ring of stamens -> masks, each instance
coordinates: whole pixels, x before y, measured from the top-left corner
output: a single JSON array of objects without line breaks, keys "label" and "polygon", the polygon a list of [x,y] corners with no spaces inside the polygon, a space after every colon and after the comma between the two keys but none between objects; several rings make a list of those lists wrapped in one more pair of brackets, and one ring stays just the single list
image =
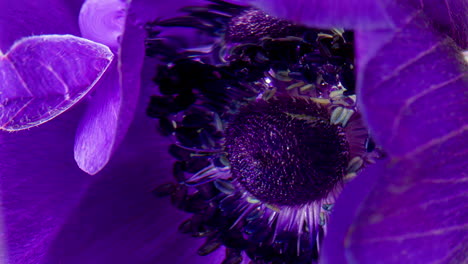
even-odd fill
[{"label": "ring of stamens", "polygon": [[[320,244],[326,232],[329,214],[344,182],[354,177],[368,159],[370,140],[357,112],[354,89],[352,34],[337,29],[322,31],[298,26],[249,7],[236,5],[219,0],[210,0],[209,8],[187,7],[188,16],[148,23],[147,55],[156,55],[171,64],[160,66],[156,80],[162,94],[153,97],[147,114],[159,119],[159,130],[166,135],[174,135],[177,141],[168,151],[178,160],[174,166],[174,177],[177,182],[161,185],[154,192],[157,196],[170,195],[174,206],[192,214],[191,218],[180,225],[180,231],[196,237],[207,237],[197,254],[207,255],[223,245],[226,249],[226,257],[223,263],[241,263],[243,252],[255,263],[314,263],[318,261]],[[184,26],[196,28],[209,35],[220,37],[210,49],[179,49],[167,39],[159,38],[160,27]],[[326,152],[329,158],[318,172],[314,163],[323,163],[317,153],[306,148],[289,152],[287,148],[308,144],[308,138],[299,134],[322,134],[331,135],[332,147],[315,142],[309,146],[318,145],[319,153]],[[283,183],[275,185],[275,178],[264,180],[267,174],[275,174],[273,167],[286,168],[276,179],[285,179]],[[260,107],[262,114],[252,117],[251,112],[263,103],[270,106]],[[243,152],[242,146],[271,150]],[[251,165],[260,160],[266,161],[261,167]],[[291,170],[295,176],[290,179],[283,177]],[[268,194],[271,185],[279,188]],[[250,27],[252,21],[261,27]],[[269,112],[276,105],[284,105]],[[267,134],[271,130],[279,136]],[[311,158],[303,153],[313,153]],[[303,194],[293,198],[298,191]],[[312,123],[323,125],[317,128]],[[245,162],[243,155],[249,156]]]}]

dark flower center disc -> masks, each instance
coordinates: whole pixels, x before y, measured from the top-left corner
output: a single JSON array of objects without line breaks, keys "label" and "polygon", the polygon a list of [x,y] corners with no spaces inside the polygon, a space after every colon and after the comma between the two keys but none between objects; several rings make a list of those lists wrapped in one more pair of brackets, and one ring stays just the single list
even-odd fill
[{"label": "dark flower center disc", "polygon": [[236,114],[226,130],[226,137],[225,147],[231,166],[231,173],[247,191],[256,198],[268,204],[293,206],[300,205],[326,197],[329,193],[342,178],[349,160],[349,147],[341,126],[330,124],[328,111],[324,108],[309,100],[289,97],[281,97],[267,101],[261,100],[251,103],[244,107]]}]

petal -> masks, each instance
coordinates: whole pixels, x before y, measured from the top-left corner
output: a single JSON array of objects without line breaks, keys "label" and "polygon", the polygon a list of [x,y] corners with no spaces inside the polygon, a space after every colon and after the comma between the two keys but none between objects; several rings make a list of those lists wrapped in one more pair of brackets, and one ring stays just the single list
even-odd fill
[{"label": "petal", "polygon": [[[348,186],[337,204],[335,214],[330,226],[330,232],[324,244],[324,263],[466,263],[465,247],[468,230],[468,215],[459,212],[466,212],[467,197],[465,193],[467,186],[467,142],[468,118],[464,112],[468,107],[468,102],[464,93],[468,84],[466,63],[453,40],[440,34],[431,27],[431,23],[420,9],[409,13],[396,9],[389,11],[396,25],[396,31],[359,31],[356,36],[359,74],[358,100],[360,100],[363,114],[376,140],[383,145],[391,159],[370,168]],[[336,257],[336,252],[345,252]]]},{"label": "petal", "polygon": [[468,145],[465,139],[468,134],[467,130],[433,143],[425,148],[402,157],[382,162],[370,168],[349,184],[338,200],[329,231],[324,243],[322,263],[466,263],[466,246],[468,242],[468,216],[465,212],[468,199],[466,192],[468,185],[468,158],[466,152]]},{"label": "petal", "polygon": [[358,263],[376,263],[375,260],[385,260],[386,263],[465,263],[468,259],[466,253],[466,246],[468,242],[468,216],[467,211],[468,197],[466,193],[468,186],[468,156],[466,152],[468,145],[466,138],[468,134],[468,128],[440,140],[432,142],[421,149],[392,162],[386,163],[384,169],[374,171],[374,176],[380,175],[380,179],[374,189],[365,201],[347,235],[347,241],[348,255]]},{"label": "petal", "polygon": [[[384,148],[390,155],[402,155],[414,150],[432,140],[436,140],[460,129],[468,123],[466,112],[468,108],[468,100],[463,95],[468,83],[468,67],[461,53],[450,37],[440,35],[429,28],[429,23],[420,11],[411,14],[405,22],[400,24],[398,30],[393,32],[390,38],[379,47],[372,58],[367,61],[361,60],[357,67],[361,70],[358,76],[358,99],[362,102],[361,109],[373,136]],[[372,32],[363,32],[357,35],[358,51],[358,57],[367,51],[365,40],[370,40],[365,35],[372,36]]]},{"label": "petal", "polygon": [[177,14],[181,15],[180,8],[187,6],[200,4],[207,3],[203,0],[183,0],[168,2],[161,1],[143,0],[132,0],[131,4],[131,8],[129,12],[130,18],[134,24],[142,26],[146,23],[154,20],[158,18],[168,18],[176,16]]},{"label": "petal", "polygon": [[100,82],[91,96],[89,104],[77,130],[74,149],[76,162],[81,169],[89,174],[94,175],[106,165],[114,151],[115,141],[117,129],[119,107],[121,103],[121,94],[117,67],[117,63],[113,63]]},{"label": "petal", "polygon": [[69,35],[43,35],[24,38],[15,43],[5,56],[0,54],[0,79],[3,91],[0,95],[0,129],[11,131],[20,130],[36,126],[44,123],[62,113],[75,104],[87,94],[101,77],[113,59],[113,54],[106,46],[84,39]]},{"label": "petal", "polygon": [[390,0],[349,0],[345,1],[339,0],[330,0],[326,1],[320,0],[261,0],[246,0],[244,1],[258,7],[270,14],[279,17],[288,19],[297,23],[319,28],[327,28],[340,27],[358,29],[379,29],[392,28],[394,24],[384,8]]},{"label": "petal", "polygon": [[86,0],[80,11],[79,22],[81,34],[85,37],[89,39],[106,45],[114,49],[118,48],[120,44],[120,39],[123,32],[126,18],[126,10],[128,9],[128,5],[125,1],[117,0]]},{"label": "petal", "polygon": [[347,259],[345,247],[345,240],[347,235],[350,231],[350,227],[355,220],[359,209],[361,205],[375,186],[381,172],[386,169],[385,162],[381,161],[368,168],[355,179],[347,184],[343,191],[340,195],[335,205],[333,215],[330,220],[330,226],[322,246],[321,259],[321,263],[325,264],[346,263],[354,263],[352,262],[347,262]]},{"label": "petal", "polygon": [[[118,264],[131,263],[139,264],[148,263],[174,264],[195,263],[216,263],[223,253],[221,250],[207,257],[196,256],[197,249],[204,241],[177,233],[177,227],[189,216],[175,209],[167,198],[156,198],[151,193],[154,187],[172,180],[172,168],[173,158],[169,156],[167,149],[171,141],[167,138],[159,136],[155,130],[153,121],[145,116],[147,99],[154,91],[144,90],[139,102],[135,121],[132,125],[126,138],[107,167],[98,174],[92,185],[83,196],[80,203],[62,226],[48,252],[45,263],[114,263]],[[149,87],[150,78],[145,78],[143,87]],[[147,71],[152,73],[152,68],[146,67]]]},{"label": "petal", "polygon": [[[157,198],[151,194],[151,190],[158,185],[172,180],[172,159],[167,152],[169,140],[158,136],[152,123],[143,123],[136,121],[138,125],[133,126],[128,133],[128,140],[124,141],[121,147],[107,167],[101,171],[92,186],[87,191],[79,205],[67,219],[50,249],[46,263],[65,263],[69,264],[88,263],[163,263],[213,263],[210,257],[204,258],[196,255],[197,248],[203,241],[178,233],[177,226],[189,217],[172,206],[168,198]],[[140,112],[138,116],[144,117],[144,113]]]},{"label": "petal", "polygon": [[5,231],[3,235],[8,253],[9,262],[0,260],[2,263],[35,264],[39,263],[54,237],[56,233],[56,227],[61,225],[74,206],[78,203],[80,197],[89,183],[90,178],[78,169],[69,150],[72,146],[78,117],[84,108],[78,106],[60,116],[55,120],[40,127],[19,132],[11,133],[0,131],[0,155],[1,195],[3,216],[2,220]]},{"label": "petal", "polygon": [[[125,19],[125,31],[118,25],[122,20],[122,11],[125,5],[112,0],[103,2],[87,1],[80,14],[80,21],[83,34],[98,41],[103,41],[112,46],[118,55],[118,63],[106,73],[104,80],[100,84],[95,95],[89,102],[89,108],[81,122],[77,135],[75,145],[75,158],[79,167],[90,174],[96,174],[105,166],[119,145],[133,119],[140,89],[140,73],[144,56],[144,41],[145,32],[139,25],[135,25],[133,20]],[[114,4],[114,9],[99,9],[103,4],[106,8],[110,4]],[[118,24],[114,19],[119,13]],[[97,19],[98,24],[94,28],[93,26]]]},{"label": "petal", "polygon": [[[178,8],[186,4],[193,3],[199,1],[178,1],[172,5],[145,0],[137,0],[131,2],[125,22],[125,28],[122,38],[121,45],[117,52],[118,56],[118,74],[119,79],[118,86],[119,90],[110,87],[116,84],[115,77],[106,77],[102,84],[108,92],[103,92],[94,99],[90,100],[90,109],[83,119],[78,132],[75,147],[75,158],[79,167],[89,174],[96,174],[105,166],[119,145],[127,130],[133,118],[140,87],[140,73],[144,56],[144,40],[146,36],[144,29],[144,23],[154,20],[159,16],[166,16],[177,13]],[[88,26],[92,26],[97,16],[102,25],[95,28],[82,28],[83,34],[89,33],[91,38],[103,39],[107,42],[112,42],[118,34],[113,26],[109,26],[104,20],[115,18],[114,14],[107,17],[107,13],[121,12],[121,5],[114,5],[114,11],[110,12],[105,9],[100,9],[103,13],[88,12],[92,6],[108,5],[116,0],[108,0],[102,3],[90,0],[80,14],[80,23]],[[106,97],[105,93],[112,93],[112,97]],[[112,108],[113,112],[107,112]]]},{"label": "petal", "polygon": [[68,1],[56,0],[39,0],[35,1],[23,0],[17,0],[13,1],[0,1],[0,27],[2,31],[0,35],[0,51],[6,51],[17,40],[21,38],[33,35],[48,34],[68,34],[79,35],[77,19],[82,0],[72,0]]},{"label": "petal", "polygon": [[468,5],[466,1],[462,0],[431,1],[429,0],[409,0],[411,1],[404,0],[415,8],[423,11],[432,21],[437,30],[442,33],[451,36],[453,39],[461,48],[466,49],[468,46],[468,19],[466,14],[468,13]]}]

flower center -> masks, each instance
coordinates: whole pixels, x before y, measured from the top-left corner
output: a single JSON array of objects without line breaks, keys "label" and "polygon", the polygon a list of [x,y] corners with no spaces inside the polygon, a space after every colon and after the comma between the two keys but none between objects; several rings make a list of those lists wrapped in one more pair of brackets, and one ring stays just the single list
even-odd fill
[{"label": "flower center", "polygon": [[266,101],[262,100],[251,103],[240,110],[226,130],[225,145],[231,167],[231,173],[249,193],[259,200],[268,204],[293,206],[303,204],[324,198],[343,177],[349,160],[349,147],[341,126],[330,124],[328,111],[314,102],[309,100],[289,97],[280,97]]},{"label": "flower center", "polygon": [[251,8],[243,12],[237,16],[231,19],[226,29],[225,38],[229,42],[254,43],[264,37],[270,37],[274,38],[288,36],[303,35],[304,28],[293,24],[289,21],[270,16],[260,10]]},{"label": "flower center", "polygon": [[[184,8],[186,15],[147,23],[147,55],[161,60],[154,81],[159,87],[160,94],[152,96],[148,111],[149,116],[159,119],[158,129],[165,135],[173,135],[176,141],[168,150],[177,160],[174,165],[174,183],[163,184],[153,191],[158,196],[170,195],[172,205],[193,215],[178,228],[182,232],[207,239],[198,251],[198,255],[207,255],[223,245],[226,249],[224,263],[241,263],[246,255],[255,264],[290,263],[318,263],[320,247],[326,233],[333,206],[345,183],[354,178],[363,166],[378,156],[371,146],[366,144],[370,139],[357,108],[355,91],[353,33],[342,29],[321,30],[304,27],[269,15],[259,10],[218,0],[214,0],[204,7],[193,6]],[[190,27],[200,33],[201,41],[193,47],[185,42],[181,35],[171,36],[174,27]]]}]

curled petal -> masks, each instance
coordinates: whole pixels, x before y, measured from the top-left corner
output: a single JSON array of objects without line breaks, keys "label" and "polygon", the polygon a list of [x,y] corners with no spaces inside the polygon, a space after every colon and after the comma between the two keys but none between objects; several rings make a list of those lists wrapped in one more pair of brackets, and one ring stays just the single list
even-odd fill
[{"label": "curled petal", "polygon": [[468,3],[463,0],[450,0],[442,1],[420,0],[401,0],[401,2],[409,4],[415,8],[423,11],[432,21],[437,30],[442,33],[451,36],[456,43],[463,49],[468,48]]},{"label": "curled petal", "polygon": [[[95,38],[102,37],[101,41],[105,41],[111,45],[118,56],[117,62],[108,70],[103,79],[98,85],[96,92],[89,102],[89,106],[78,128],[75,145],[75,158],[79,167],[90,174],[96,174],[105,166],[123,139],[129,126],[133,119],[140,88],[140,76],[144,55],[144,46],[143,42],[145,35],[144,30],[130,19],[126,19],[129,10],[124,2],[118,1],[87,1],[82,10],[80,18],[81,24],[87,23],[91,28],[82,28],[84,34],[96,33]],[[125,35],[123,28],[106,26],[105,20],[95,28],[93,19],[99,19],[112,18],[115,13],[119,13],[119,21],[125,23]],[[102,7],[108,5],[113,6],[109,10]],[[121,19],[121,10],[125,13]]]},{"label": "curled petal", "polygon": [[126,14],[129,5],[123,0],[88,0],[82,6],[79,17],[79,24],[82,35],[87,38],[106,45],[114,49],[118,48],[125,24]]},{"label": "curled petal", "polygon": [[[89,174],[96,174],[105,166],[121,142],[133,118],[140,89],[140,74],[142,67],[144,55],[144,41],[146,34],[143,28],[144,23],[176,12],[178,8],[186,4],[193,3],[198,1],[179,1],[169,4],[165,2],[142,0],[136,0],[131,2],[126,12],[125,25],[125,30],[115,51],[118,55],[118,61],[116,67],[111,67],[106,74],[110,77],[104,76],[103,81],[98,84],[94,98],[89,101],[89,107],[78,129],[75,144],[75,158],[79,167]],[[87,8],[83,7],[80,18],[82,20],[90,20],[86,23],[93,25],[93,19],[105,17],[109,11],[105,9],[100,9],[101,15],[97,10],[93,11],[93,16],[88,15],[85,11],[95,5],[100,6],[105,4],[111,6],[114,13],[123,2],[117,1],[102,1],[89,0]],[[115,29],[103,26],[98,29],[105,35],[107,31],[111,39],[118,34],[112,30]],[[99,36],[98,30],[93,31]]]}]

